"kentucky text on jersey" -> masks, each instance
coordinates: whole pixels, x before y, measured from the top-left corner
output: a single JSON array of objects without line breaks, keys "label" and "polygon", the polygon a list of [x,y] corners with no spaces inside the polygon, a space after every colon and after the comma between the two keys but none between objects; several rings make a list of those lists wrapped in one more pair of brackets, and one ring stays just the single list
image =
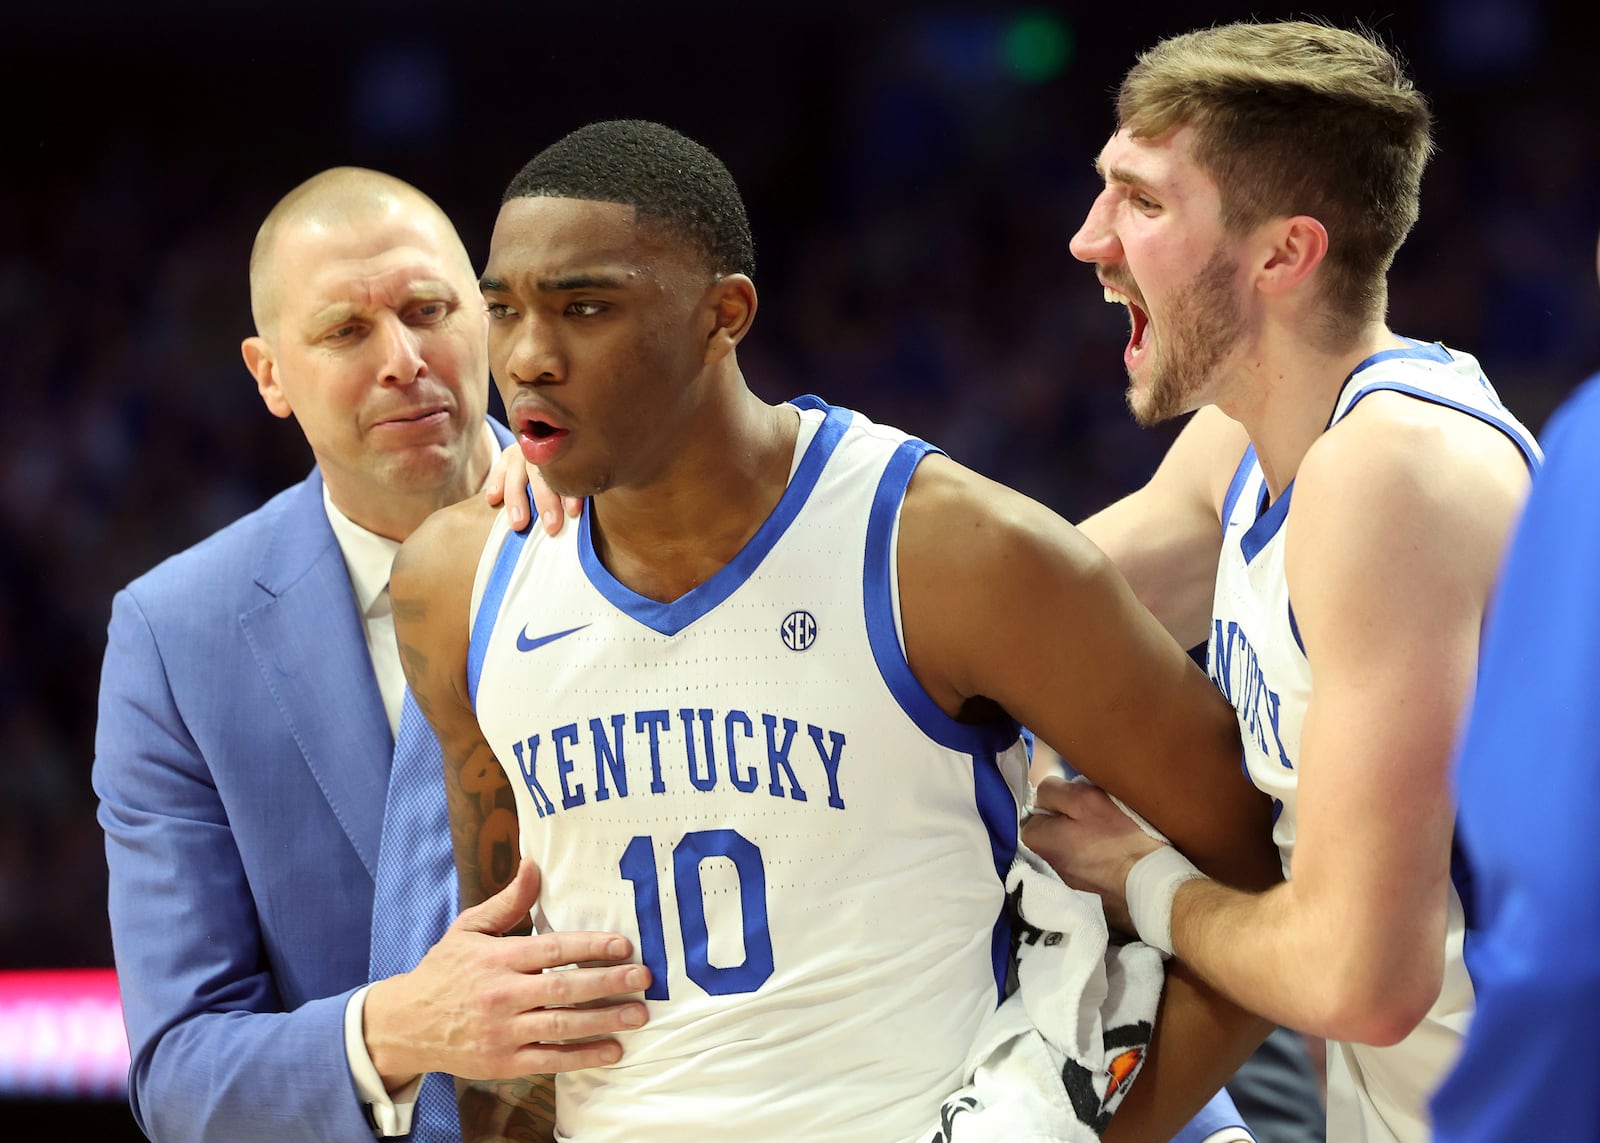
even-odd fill
[{"label": "kentucky text on jersey", "polygon": [[[651,794],[732,789],[743,793],[808,802],[826,787],[826,806],[845,809],[838,776],[847,740],[843,733],[775,714],[687,707],[611,714],[528,734],[511,744],[511,751],[539,818],[557,812],[556,793],[561,811],[646,790]],[[648,767],[648,786],[641,786]]]},{"label": "kentucky text on jersey", "polygon": [[1294,765],[1285,748],[1280,735],[1280,699],[1278,693],[1269,688],[1258,657],[1236,622],[1214,619],[1210,650],[1208,656],[1209,674],[1238,712],[1243,731],[1253,736],[1262,752],[1270,754],[1273,746],[1284,768],[1294,769]]}]

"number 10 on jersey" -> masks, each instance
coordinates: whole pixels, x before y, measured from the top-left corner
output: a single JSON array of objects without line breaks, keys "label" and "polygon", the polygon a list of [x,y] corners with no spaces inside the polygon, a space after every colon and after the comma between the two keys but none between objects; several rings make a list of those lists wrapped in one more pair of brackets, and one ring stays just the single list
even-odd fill
[{"label": "number 10 on jersey", "polygon": [[[732,829],[688,831],[673,848],[673,870],[685,975],[711,996],[754,992],[773,974],[774,966],[767,911],[764,866],[759,847]],[[632,837],[619,862],[621,875],[633,885],[642,961],[652,972],[652,984],[644,995],[651,1000],[669,1000],[667,952],[661,912],[660,889],[651,837]],[[709,959],[709,937],[701,872],[701,862],[718,856],[730,860],[738,874],[744,962],[729,966],[714,966]]]}]

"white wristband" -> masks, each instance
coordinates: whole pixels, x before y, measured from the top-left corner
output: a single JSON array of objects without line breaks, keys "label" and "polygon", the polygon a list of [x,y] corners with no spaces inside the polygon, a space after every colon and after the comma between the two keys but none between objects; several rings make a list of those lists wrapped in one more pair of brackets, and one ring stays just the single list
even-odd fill
[{"label": "white wristband", "polygon": [[1170,929],[1173,902],[1179,886],[1186,881],[1205,876],[1171,845],[1163,845],[1134,864],[1126,877],[1125,894],[1130,915],[1140,939],[1168,956],[1174,955]]}]

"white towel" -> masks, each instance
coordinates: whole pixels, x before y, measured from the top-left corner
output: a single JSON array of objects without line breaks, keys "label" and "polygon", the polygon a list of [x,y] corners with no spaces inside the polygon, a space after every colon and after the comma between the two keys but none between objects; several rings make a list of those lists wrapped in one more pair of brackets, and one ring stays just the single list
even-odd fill
[{"label": "white towel", "polygon": [[982,1028],[966,1063],[966,1085],[943,1102],[938,1122],[918,1143],[1095,1143],[1141,1068],[1165,978],[1161,953],[1139,942],[1111,942],[1099,898],[1067,887],[1042,859],[1020,844],[1006,883],[1015,950],[1007,996]]}]

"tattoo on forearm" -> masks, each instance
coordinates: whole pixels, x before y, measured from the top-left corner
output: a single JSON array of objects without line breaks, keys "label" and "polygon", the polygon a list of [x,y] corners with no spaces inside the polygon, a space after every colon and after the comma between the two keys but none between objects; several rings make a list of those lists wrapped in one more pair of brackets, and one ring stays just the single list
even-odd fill
[{"label": "tattoo on forearm", "polygon": [[519,853],[516,807],[513,792],[497,759],[485,742],[467,697],[459,692],[458,664],[446,664],[417,645],[416,634],[425,636],[429,603],[425,597],[393,595],[392,600],[403,666],[415,700],[439,739],[444,758],[444,775],[462,907],[473,905],[501,890],[514,876]]},{"label": "tattoo on forearm", "polygon": [[471,735],[442,737],[447,798],[463,905],[481,901],[505,886],[514,875],[519,851],[516,810],[512,790],[498,761],[475,730]]}]

